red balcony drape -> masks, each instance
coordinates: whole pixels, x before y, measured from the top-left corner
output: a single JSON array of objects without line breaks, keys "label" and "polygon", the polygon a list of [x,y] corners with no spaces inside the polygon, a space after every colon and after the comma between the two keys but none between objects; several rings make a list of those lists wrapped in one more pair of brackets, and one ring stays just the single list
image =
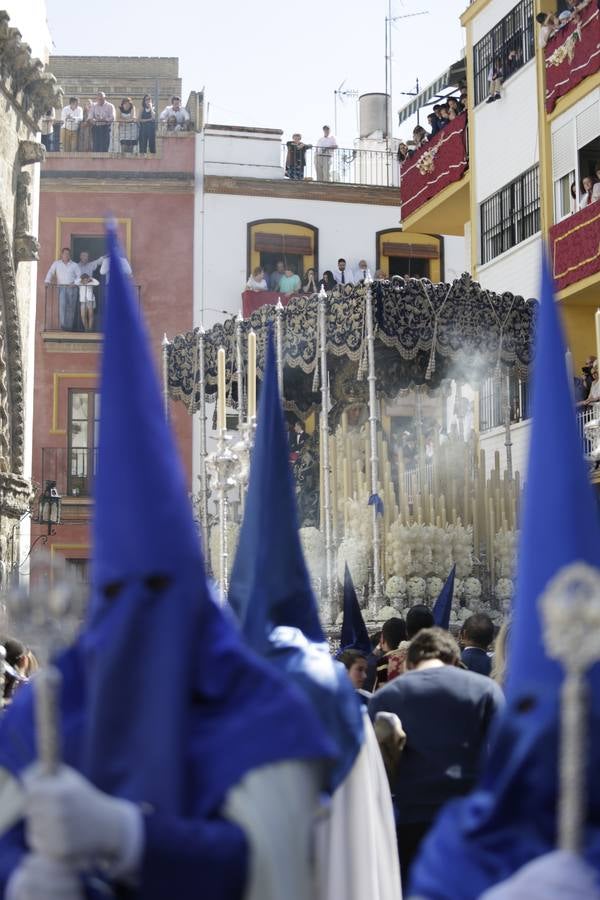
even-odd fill
[{"label": "red balcony drape", "polygon": [[600,272],[600,201],[596,201],[550,228],[550,240],[554,278],[558,289],[563,289],[569,285]]},{"label": "red balcony drape", "polygon": [[450,184],[460,180],[468,167],[466,130],[467,116],[466,111],[447,125],[430,141],[417,151],[402,164],[400,183],[401,213],[403,220]]},{"label": "red balcony drape", "polygon": [[567,25],[549,40],[544,52],[546,80],[545,105],[547,113],[552,112],[558,100],[587,77],[600,70],[600,13],[596,0],[591,0],[588,6],[581,12],[579,24],[572,22]]}]

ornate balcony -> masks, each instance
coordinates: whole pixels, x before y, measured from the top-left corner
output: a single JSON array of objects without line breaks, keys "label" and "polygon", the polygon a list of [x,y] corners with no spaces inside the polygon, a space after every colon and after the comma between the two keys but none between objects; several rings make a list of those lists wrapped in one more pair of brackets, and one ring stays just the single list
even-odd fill
[{"label": "ornate balcony", "polygon": [[580,13],[579,21],[574,20],[559,30],[548,42],[544,50],[544,56],[546,77],[545,106],[547,113],[551,113],[559,99],[564,96],[587,77],[600,70],[600,11],[595,0],[591,0],[587,7]]},{"label": "ornate balcony", "polygon": [[[467,116],[466,111],[451,122],[402,164],[400,183],[401,213],[403,225],[416,213],[422,211],[427,202],[437,197],[447,188],[462,180],[468,168]],[[466,219],[460,215],[460,211],[454,209],[448,214],[449,224],[430,229],[422,229],[448,233],[462,233],[462,228]],[[468,219],[468,200],[464,208],[464,214]],[[419,221],[419,228],[423,224]]]},{"label": "ornate balcony", "polygon": [[578,282],[600,273],[600,201],[589,205],[550,228],[550,239],[553,273],[557,288],[560,291]]},{"label": "ornate balcony", "polygon": [[[44,307],[44,336],[52,335],[57,338],[73,340],[93,341],[98,340],[102,332],[102,320],[106,288],[105,280],[102,276],[101,283],[93,288],[94,296],[94,306],[86,323],[83,313],[82,305],[79,300],[79,290],[77,285],[64,286],[53,284],[45,284]],[[139,305],[141,301],[141,285],[134,285]]]}]

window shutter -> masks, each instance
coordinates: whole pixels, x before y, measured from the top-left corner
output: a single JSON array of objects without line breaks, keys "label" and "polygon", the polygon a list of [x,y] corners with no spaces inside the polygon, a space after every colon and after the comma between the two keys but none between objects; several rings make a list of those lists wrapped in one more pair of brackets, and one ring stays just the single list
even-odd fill
[{"label": "window shutter", "polygon": [[553,180],[556,181],[575,169],[576,157],[574,134],[574,122],[572,119],[560,128],[556,130],[552,136],[552,160]]},{"label": "window shutter", "polygon": [[583,147],[595,139],[600,136],[600,104],[596,101],[576,116],[577,140],[577,145],[579,149]]}]

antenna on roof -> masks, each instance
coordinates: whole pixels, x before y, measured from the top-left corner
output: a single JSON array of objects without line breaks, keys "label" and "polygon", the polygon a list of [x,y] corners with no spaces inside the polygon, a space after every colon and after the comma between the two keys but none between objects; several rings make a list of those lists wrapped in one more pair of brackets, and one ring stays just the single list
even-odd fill
[{"label": "antenna on roof", "polygon": [[338,97],[341,104],[343,104],[345,97],[351,97],[355,98],[358,97],[359,91],[352,89],[343,89],[347,79],[344,79],[336,90],[334,90],[334,133],[337,137],[338,130],[337,107]]}]

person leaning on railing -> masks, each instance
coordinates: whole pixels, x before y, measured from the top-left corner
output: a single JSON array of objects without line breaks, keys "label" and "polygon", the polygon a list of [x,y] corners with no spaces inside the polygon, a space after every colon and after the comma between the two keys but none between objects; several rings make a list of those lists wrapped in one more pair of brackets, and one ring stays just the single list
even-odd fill
[{"label": "person leaning on railing", "polygon": [[577,404],[578,407],[590,406],[600,401],[600,381],[598,377],[598,360],[594,360],[591,366],[591,373],[592,381],[588,395],[585,400],[579,401]]},{"label": "person leaning on railing", "polygon": [[338,146],[334,136],[330,134],[330,129],[327,125],[323,127],[323,136],[316,142],[316,153],[315,158],[317,181],[331,181],[331,164],[334,151]]},{"label": "person leaning on railing", "polygon": [[156,115],[150,95],[146,94],[142,100],[139,119],[139,151],[141,155],[147,153],[156,154]]},{"label": "person leaning on railing", "polygon": [[78,138],[80,125],[83,119],[83,109],[79,104],[78,97],[70,97],[69,104],[64,107],[62,111],[62,149],[66,152],[76,152],[78,148]]},{"label": "person leaning on railing", "polygon": [[92,149],[92,113],[93,103],[91,99],[87,99],[83,105],[83,115],[78,132],[78,146],[77,148],[79,152],[90,152]]},{"label": "person leaning on railing", "polygon": [[171,97],[171,105],[166,107],[160,114],[159,121],[167,126],[167,130],[174,131],[188,130],[190,119],[190,115],[186,108],[181,106],[181,99],[177,96]]},{"label": "person leaning on railing", "polygon": [[124,97],[119,107],[119,142],[123,153],[132,153],[138,141],[138,126],[135,107],[130,97]]},{"label": "person leaning on railing", "polygon": [[115,120],[115,108],[113,104],[106,100],[106,94],[100,90],[97,94],[96,101],[93,105],[91,117],[92,123],[92,144],[94,152],[109,152],[110,144],[112,126]]},{"label": "person leaning on railing", "polygon": [[285,170],[286,176],[292,180],[303,180],[306,164],[306,154],[307,150],[312,148],[312,145],[304,144],[301,139],[301,134],[297,133],[292,135],[292,140],[286,143],[287,151]]}]

